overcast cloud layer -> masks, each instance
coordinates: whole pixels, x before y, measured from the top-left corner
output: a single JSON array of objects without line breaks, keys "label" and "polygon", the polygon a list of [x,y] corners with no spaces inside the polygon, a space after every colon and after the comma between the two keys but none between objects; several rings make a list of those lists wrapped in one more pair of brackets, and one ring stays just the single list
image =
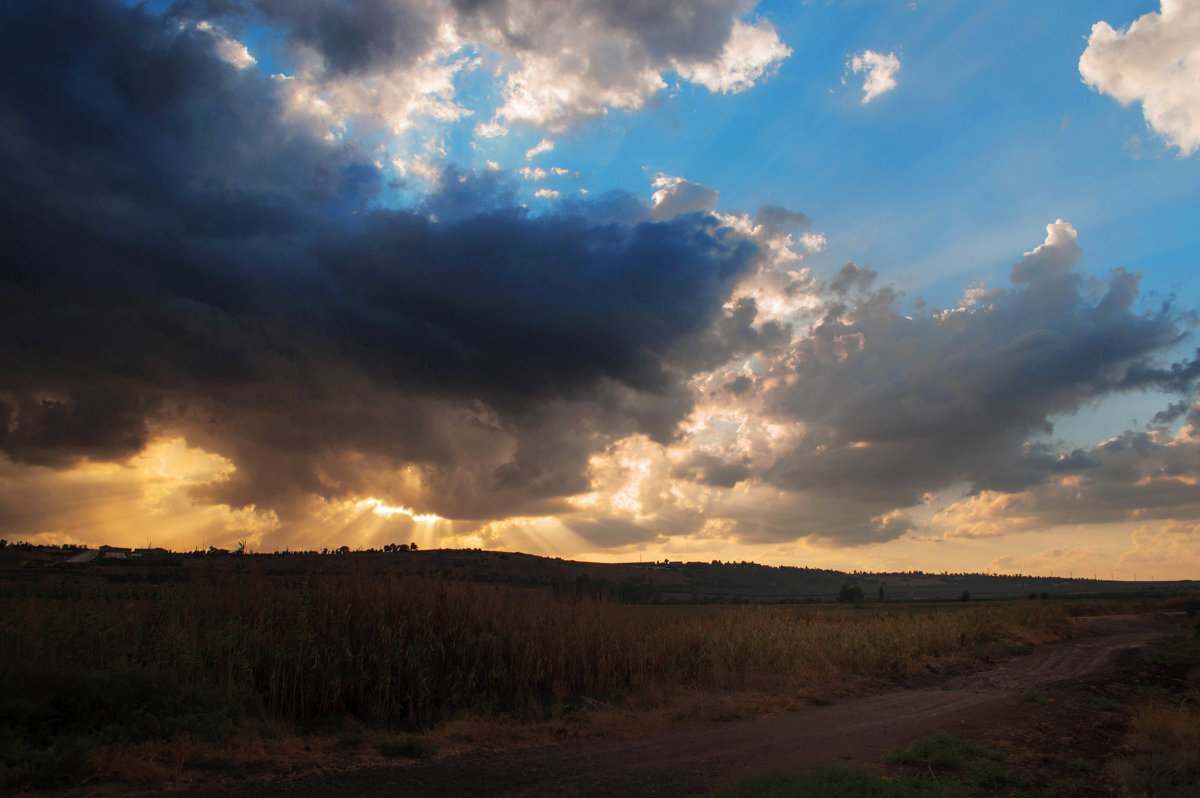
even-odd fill
[{"label": "overcast cloud layer", "polygon": [[[766,19],[747,18],[747,3],[366,2],[338,8],[320,2],[186,2],[163,16],[101,0],[0,4],[0,234],[4,242],[0,298],[0,517],[17,536],[64,530],[81,517],[54,503],[107,463],[129,470],[187,449],[196,469],[180,502],[225,513],[205,521],[269,548],[293,544],[334,506],[363,503],[409,529],[414,514],[437,514],[454,534],[512,547],[506,528],[546,517],[601,550],[673,538],[863,545],[919,532],[916,516],[928,494],[960,485],[964,498],[941,515],[962,536],[994,535],[1000,509],[1033,524],[1200,518],[1200,417],[1194,401],[1200,361],[1185,348],[1189,309],[1140,299],[1138,274],[1120,269],[1097,280],[1079,271],[1082,243],[1069,221],[1054,221],[1012,266],[1008,284],[972,287],[957,307],[906,313],[894,288],[854,262],[822,277],[807,263],[826,243],[801,211],[771,206],[746,214],[721,211],[718,189],[660,172],[632,193],[560,200],[549,213],[529,212],[502,173],[439,164],[430,192],[402,207],[391,200],[397,166],[380,155],[380,130],[403,131],[423,118],[464,116],[451,79],[465,69],[493,69],[502,97],[478,135],[525,123],[553,135],[601,114],[643,108],[676,77],[721,94],[750,90],[791,53]],[[1112,394],[1153,390],[1168,396],[1155,424],[1073,452],[1054,447],[1052,420]],[[285,79],[258,69],[242,38],[262,25],[276,27],[299,70]],[[898,62],[866,50],[867,101],[892,88]],[[1185,120],[1159,127],[1185,152],[1195,148]],[[527,162],[554,150],[547,138],[526,153]],[[1087,79],[1127,102],[1095,71]]]}]

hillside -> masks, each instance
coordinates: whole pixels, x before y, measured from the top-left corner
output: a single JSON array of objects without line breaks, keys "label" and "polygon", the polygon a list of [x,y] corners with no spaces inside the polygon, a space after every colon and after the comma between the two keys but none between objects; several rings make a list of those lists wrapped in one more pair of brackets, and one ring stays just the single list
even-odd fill
[{"label": "hillside", "polygon": [[1143,592],[1200,590],[1198,580],[1137,582],[1040,576],[910,572],[890,573],[845,572],[799,566],[769,566],[746,562],[714,562],[591,563],[518,553],[475,550],[373,550],[336,553],[298,552],[243,554],[216,551],[179,553],[162,550],[88,549],[17,544],[0,549],[0,578],[9,581],[33,581],[163,583],[219,574],[257,574],[270,578],[301,578],[314,574],[363,573],[378,577],[411,575],[548,590],[569,598],[605,598],[637,603],[666,602],[834,602],[843,584],[860,589],[867,600],[903,600],[959,599],[965,591],[973,598],[1075,596]]}]

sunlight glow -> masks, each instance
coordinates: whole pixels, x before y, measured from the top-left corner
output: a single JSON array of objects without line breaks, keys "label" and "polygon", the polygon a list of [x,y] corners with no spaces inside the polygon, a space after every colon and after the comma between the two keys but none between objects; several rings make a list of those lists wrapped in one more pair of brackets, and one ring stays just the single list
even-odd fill
[{"label": "sunlight glow", "polygon": [[370,498],[356,502],[356,508],[371,508],[373,513],[389,518],[398,515],[405,515],[411,518],[414,522],[423,523],[433,523],[446,520],[437,514],[428,513],[420,514],[409,508],[402,506],[390,506],[378,499]]}]

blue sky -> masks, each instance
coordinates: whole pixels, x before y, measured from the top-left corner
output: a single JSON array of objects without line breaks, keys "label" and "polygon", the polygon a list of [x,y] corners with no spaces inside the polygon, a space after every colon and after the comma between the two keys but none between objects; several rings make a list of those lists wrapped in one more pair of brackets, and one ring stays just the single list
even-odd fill
[{"label": "blue sky", "polygon": [[747,559],[844,567],[1195,576],[1200,560],[1200,437],[1197,246],[1200,192],[1200,3],[707,2],[365,0],[81,2],[70,9],[7,2],[3,68],[5,213],[4,343],[0,356],[0,518],[15,539],[193,546],[248,540],[253,550],[392,543],[500,548],[583,558]]},{"label": "blue sky", "polygon": [[[1077,66],[1092,24],[1103,19],[1119,26],[1155,9],[1155,3],[1063,3],[1049,10],[1042,3],[966,4],[929,3],[759,4],[754,10],[770,20],[793,51],[770,80],[733,96],[686,84],[658,109],[594,124],[558,139],[550,160],[588,177],[580,183],[591,190],[633,189],[656,171],[678,175],[719,189],[722,209],[749,209],[777,203],[809,214],[829,239],[829,269],[848,259],[884,272],[913,296],[942,304],[955,301],[964,283],[979,279],[999,280],[1046,223],[1060,217],[1073,222],[1089,245],[1091,271],[1133,264],[1157,286],[1194,302],[1200,292],[1186,253],[1192,246],[1198,166],[1195,158],[1184,158],[1149,131],[1137,108],[1126,108],[1083,84]],[[861,79],[845,73],[850,54],[866,49],[897,53],[902,63],[895,90],[862,105]],[[492,149],[520,167],[524,150],[542,138],[540,131],[523,132]],[[1140,158],[1126,154],[1136,136],[1144,153]]]}]

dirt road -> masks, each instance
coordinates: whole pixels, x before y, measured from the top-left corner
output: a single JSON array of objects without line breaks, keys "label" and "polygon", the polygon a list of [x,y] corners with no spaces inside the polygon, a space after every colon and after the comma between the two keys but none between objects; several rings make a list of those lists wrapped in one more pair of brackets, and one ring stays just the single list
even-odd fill
[{"label": "dirt road", "polygon": [[333,775],[313,775],[215,794],[344,798],[348,796],[685,796],[708,790],[748,772],[774,768],[797,768],[820,762],[876,760],[882,751],[935,731],[980,731],[995,723],[1014,722],[1029,704],[1023,698],[1034,690],[1073,681],[1102,680],[1120,651],[1141,646],[1168,633],[1171,625],[1146,616],[1108,616],[1077,621],[1095,635],[1047,645],[989,669],[928,686],[896,690],[822,707],[812,707],[771,717],[712,724],[636,739],[586,740],[503,752],[479,753]]}]

